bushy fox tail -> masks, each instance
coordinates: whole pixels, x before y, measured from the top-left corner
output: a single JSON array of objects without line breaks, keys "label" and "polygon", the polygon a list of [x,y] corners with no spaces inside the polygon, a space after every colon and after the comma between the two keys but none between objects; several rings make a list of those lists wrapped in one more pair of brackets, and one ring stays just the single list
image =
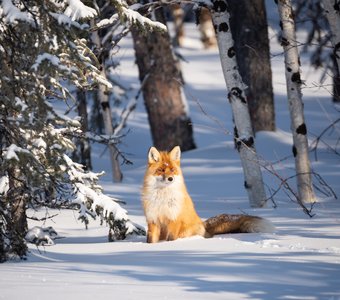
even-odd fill
[{"label": "bushy fox tail", "polygon": [[206,230],[207,236],[212,236],[217,234],[234,233],[253,233],[257,232],[266,233],[272,233],[275,229],[274,225],[268,220],[264,219],[260,217],[247,215],[238,214],[234,215],[226,214],[222,214],[217,216],[210,218],[203,222]]}]

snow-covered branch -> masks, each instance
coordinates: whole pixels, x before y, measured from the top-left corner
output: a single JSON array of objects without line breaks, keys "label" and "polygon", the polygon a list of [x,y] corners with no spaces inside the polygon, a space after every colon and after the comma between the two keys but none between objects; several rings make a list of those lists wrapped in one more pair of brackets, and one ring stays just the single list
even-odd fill
[{"label": "snow-covered branch", "polygon": [[113,14],[110,18],[104,19],[97,23],[91,30],[96,30],[110,26],[117,23],[118,20],[125,24],[127,24],[130,26],[136,25],[140,27],[150,31],[155,30],[167,31],[166,25],[156,21],[154,21],[142,15],[138,11],[141,7],[141,5],[133,5],[129,7],[125,1],[119,0],[113,0],[112,3],[116,9],[118,13]]},{"label": "snow-covered branch", "polygon": [[130,221],[126,210],[124,209],[118,204],[119,200],[115,198],[103,194],[101,188],[97,184],[99,177],[104,173],[96,173],[90,172],[84,173],[83,166],[72,161],[68,156],[64,155],[64,158],[69,168],[68,170],[68,174],[75,187],[74,191],[75,195],[74,200],[71,202],[79,205],[79,219],[85,222],[86,227],[88,223],[88,214],[92,217],[98,216],[108,224],[110,229],[109,236],[109,241],[125,239],[128,235],[135,234],[145,234],[144,229]]},{"label": "snow-covered branch", "polygon": [[68,5],[64,12],[65,15],[69,17],[73,20],[86,19],[91,19],[97,16],[97,11],[94,9],[85,5],[82,1],[78,0],[67,0]]}]

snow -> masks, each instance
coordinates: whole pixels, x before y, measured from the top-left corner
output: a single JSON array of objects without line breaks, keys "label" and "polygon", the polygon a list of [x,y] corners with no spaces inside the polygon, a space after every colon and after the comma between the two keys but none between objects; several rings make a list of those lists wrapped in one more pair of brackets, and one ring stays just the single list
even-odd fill
[{"label": "snow", "polygon": [[141,5],[139,4],[134,4],[127,8],[126,1],[116,0],[115,5],[119,7],[119,13],[113,14],[110,18],[102,20],[96,24],[95,28],[102,28],[116,23],[119,19],[119,17],[126,19],[126,23],[130,25],[136,24],[147,28],[150,30],[158,29],[159,30],[167,31],[167,27],[163,23],[156,21],[154,21],[146,17],[142,16],[139,12],[135,11],[139,9]]},{"label": "snow", "polygon": [[70,17],[72,21],[87,18],[93,18],[98,15],[97,14],[96,10],[83,4],[83,2],[79,0],[67,0],[68,4],[69,4],[64,13],[66,16]]},{"label": "snow", "polygon": [[[182,167],[188,190],[194,200],[199,216],[206,218],[222,213],[247,213],[261,216],[273,222],[276,228],[275,233],[218,235],[210,239],[196,237],[154,244],[147,244],[144,237],[133,236],[124,241],[107,243],[108,227],[97,221],[90,222],[87,231],[78,219],[78,212],[70,210],[49,210],[48,215],[58,215],[40,222],[29,219],[29,226],[52,227],[64,238],[56,240],[53,246],[45,247],[29,244],[30,253],[26,261],[13,261],[0,265],[0,299],[10,300],[21,299],[69,299],[78,300],[115,298],[120,299],[311,299],[340,299],[340,202],[329,194],[317,193],[318,201],[313,208],[314,218],[309,218],[281,189],[274,197],[276,209],[270,200],[265,209],[250,209],[243,185],[243,175],[240,161],[233,144],[231,110],[226,97],[226,91],[218,54],[215,50],[203,51],[194,25],[189,25],[186,29],[187,38],[185,47],[179,50],[189,63],[182,63],[185,82],[184,92],[187,96],[198,149],[182,153]],[[106,193],[127,203],[125,208],[131,221],[146,226],[140,201],[140,191],[149,148],[152,144],[143,102],[140,98],[136,110],[131,114],[128,123],[130,131],[124,139],[122,149],[135,164],[131,166],[123,166],[124,182],[120,184],[112,183],[108,160],[100,146],[93,148],[93,164],[99,173],[103,169],[107,174],[100,180]],[[286,179],[294,173],[294,159],[291,154],[292,142],[284,76],[283,55],[272,57],[273,79],[276,105],[277,131],[273,133],[261,132],[256,135],[256,147],[261,157]],[[318,81],[323,71],[308,70],[306,57],[302,57],[302,76],[305,81],[304,98],[306,120],[310,143],[333,121],[339,118],[339,113],[333,105],[328,90],[321,88],[308,88]],[[310,155],[313,170],[321,175],[336,194],[340,197],[340,181],[339,156],[334,153],[329,146],[336,147],[339,136],[339,123],[324,136],[317,152],[317,160],[313,151]],[[130,37],[121,43],[119,76],[127,85],[138,86],[138,77]],[[276,190],[281,183],[272,175],[264,171],[264,180],[269,189]],[[28,210],[29,217],[44,218],[46,211]],[[282,50],[273,37],[271,51],[276,54]],[[287,182],[295,189],[296,183],[294,178]],[[7,179],[2,177],[0,181],[0,188]],[[203,107],[204,115],[197,102]]]},{"label": "snow", "polygon": [[54,245],[54,239],[59,238],[60,238],[55,230],[50,226],[46,228],[36,226],[34,227],[29,229],[25,237],[26,241],[30,242],[37,245]]},{"label": "snow", "polygon": [[60,59],[56,56],[49,53],[42,53],[44,54],[39,54],[35,62],[32,66],[32,70],[37,71],[37,70],[42,62],[46,60],[50,62],[54,66],[66,71],[70,69],[65,66],[61,65]]},{"label": "snow", "polygon": [[0,177],[0,195],[4,195],[8,192],[9,188],[9,180],[8,176],[4,176]]},{"label": "snow", "polygon": [[18,146],[14,144],[12,144],[5,150],[5,154],[4,158],[7,160],[12,160],[10,159],[19,160],[17,153],[23,153],[30,154],[30,152],[29,151]]},{"label": "snow", "polygon": [[2,8],[0,11],[0,17],[3,18],[6,23],[12,23],[16,25],[17,21],[22,21],[26,22],[30,24],[34,24],[34,21],[31,14],[25,12],[21,12],[19,8],[18,8],[14,5],[13,4],[11,0],[2,0]]}]

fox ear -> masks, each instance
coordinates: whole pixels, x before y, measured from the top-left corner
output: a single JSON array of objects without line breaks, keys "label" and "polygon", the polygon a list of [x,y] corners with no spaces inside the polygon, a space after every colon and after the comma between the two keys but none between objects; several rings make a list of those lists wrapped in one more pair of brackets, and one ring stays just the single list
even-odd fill
[{"label": "fox ear", "polygon": [[160,159],[160,154],[158,150],[154,147],[151,147],[148,153],[148,162],[151,163],[158,162]]},{"label": "fox ear", "polygon": [[179,146],[175,146],[170,152],[170,159],[174,161],[179,161],[181,156],[181,151]]}]

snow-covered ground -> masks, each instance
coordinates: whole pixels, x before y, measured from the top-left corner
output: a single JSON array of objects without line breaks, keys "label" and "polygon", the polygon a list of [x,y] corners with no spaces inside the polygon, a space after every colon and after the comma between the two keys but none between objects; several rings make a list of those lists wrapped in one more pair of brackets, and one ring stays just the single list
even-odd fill
[{"label": "snow-covered ground", "polygon": [[[187,27],[186,46],[180,51],[187,61],[182,63],[186,83],[185,92],[193,121],[197,150],[183,153],[182,165],[188,189],[194,199],[199,216],[205,218],[225,212],[230,213],[244,212],[259,215],[271,220],[277,226],[274,234],[244,234],[220,235],[208,240],[198,237],[154,244],[147,244],[144,237],[132,237],[127,240],[111,243],[107,242],[108,227],[100,225],[98,221],[90,223],[87,231],[77,218],[77,211],[29,211],[29,216],[58,215],[45,222],[30,221],[30,226],[52,226],[62,238],[56,240],[53,246],[39,247],[29,244],[30,253],[26,261],[12,261],[0,265],[0,299],[8,300],[21,299],[113,299],[340,299],[340,200],[317,192],[319,201],[312,210],[314,217],[310,218],[282,191],[274,197],[276,209],[270,200],[266,209],[250,209],[244,188],[242,171],[238,155],[233,146],[231,110],[227,101],[224,81],[217,51],[202,51],[194,25]],[[107,193],[126,201],[126,208],[132,221],[145,226],[139,194],[145,168],[146,154],[152,143],[142,99],[139,99],[137,110],[131,115],[128,134],[121,148],[135,164],[131,166],[123,166],[124,182],[120,184],[112,183],[107,156],[98,146],[94,148],[93,161],[96,171],[106,170],[107,174],[101,181]],[[256,146],[261,157],[269,163],[285,159],[273,165],[276,171],[285,178],[293,174],[294,162],[291,155],[291,138],[285,88],[283,57],[274,55],[272,60],[277,129],[276,133],[260,132],[256,138]],[[304,90],[305,113],[311,142],[333,121],[339,117],[339,113],[332,104],[329,92],[324,88],[311,88],[319,79],[320,73],[310,69],[307,57],[302,57],[303,78],[307,81]],[[320,174],[340,198],[340,157],[334,154],[325,143],[320,143],[316,161],[314,153],[310,155],[314,171]],[[118,55],[121,61],[117,76],[124,82],[138,89],[137,72],[131,47],[131,38],[126,38]],[[334,146],[340,135],[339,125],[323,138],[328,145]],[[273,175],[263,173],[268,189],[276,190],[280,183]],[[277,54],[282,51],[271,31],[272,53]],[[295,178],[288,182],[295,190]]]}]

